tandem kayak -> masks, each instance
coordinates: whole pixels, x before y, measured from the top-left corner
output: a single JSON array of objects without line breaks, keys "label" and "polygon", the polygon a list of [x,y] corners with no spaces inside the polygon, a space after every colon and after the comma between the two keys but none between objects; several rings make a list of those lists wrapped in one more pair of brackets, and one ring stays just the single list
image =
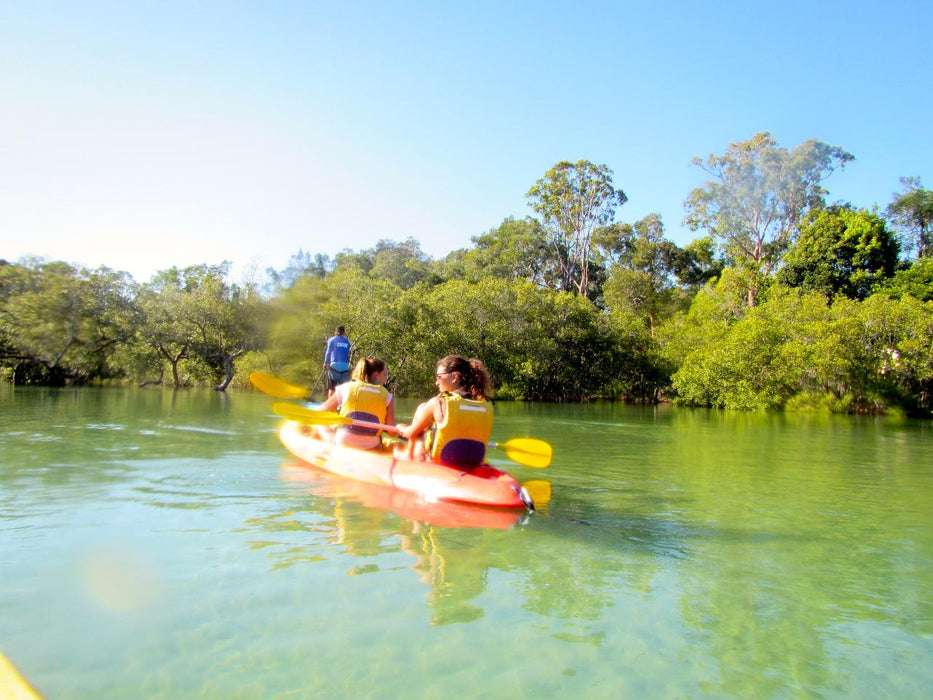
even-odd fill
[{"label": "tandem kayak", "polygon": [[288,420],[279,431],[280,440],[290,453],[305,462],[332,473],[362,482],[387,486],[415,493],[428,502],[455,502],[502,508],[527,508],[534,511],[532,500],[520,483],[507,473],[486,464],[467,471],[433,462],[395,458],[392,451],[360,450],[317,439],[308,425]]}]

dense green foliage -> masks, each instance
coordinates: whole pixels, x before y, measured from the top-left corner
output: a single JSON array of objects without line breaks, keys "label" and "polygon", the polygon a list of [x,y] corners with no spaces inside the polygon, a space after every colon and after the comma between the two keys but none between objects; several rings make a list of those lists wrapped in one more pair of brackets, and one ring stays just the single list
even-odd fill
[{"label": "dense green foliage", "polygon": [[0,352],[13,379],[20,383],[36,381],[57,385],[63,384],[67,378],[111,377],[120,371],[114,366],[118,350],[128,342],[138,324],[138,309],[133,302],[132,282],[125,274],[106,269],[88,271],[60,262],[47,263],[32,259],[18,265],[0,265]]},{"label": "dense green foliage", "polygon": [[785,285],[819,291],[830,297],[839,294],[855,299],[865,299],[880,284],[894,275],[900,251],[898,241],[888,230],[881,218],[868,211],[834,210],[815,211],[801,228],[795,246],[783,258],[783,266],[776,278]]},{"label": "dense green foliage", "polygon": [[226,283],[229,265],[192,267],[181,271],[174,268],[157,273],[149,284],[138,285],[128,275],[103,268],[92,271],[78,269],[64,263],[29,260],[20,265],[0,264],[0,365],[15,383],[61,384],[133,380],[142,383],[162,383],[166,369],[171,371],[175,387],[217,381],[221,390],[233,379],[235,359],[260,347],[263,336],[262,300],[253,290]]},{"label": "dense green foliage", "polygon": [[[57,385],[107,382],[183,386],[246,386],[248,373],[257,368],[321,390],[323,346],[337,325],[346,325],[356,358],[373,353],[389,362],[390,388],[401,396],[426,396],[434,391],[433,369],[438,358],[453,353],[479,357],[488,365],[499,398],[558,401],[604,398],[727,408],[929,413],[933,407],[933,268],[929,255],[929,195],[913,177],[884,217],[849,205],[825,206],[824,177],[853,157],[812,139],[788,152],[765,133],[697,164],[715,177],[688,197],[687,222],[710,233],[682,248],[666,238],[660,215],[652,214],[632,224],[612,220],[626,196],[612,185],[611,170],[585,161],[559,163],[530,189],[528,199],[541,218],[509,219],[438,261],[423,253],[417,240],[380,241],[369,250],[342,250],[335,258],[298,251],[283,271],[268,270],[266,286],[229,281],[229,264],[162,270],[143,284],[110,269],[86,270],[63,263],[29,259],[13,264],[0,261],[0,372],[8,381]],[[901,249],[921,253],[916,259],[899,259]]]},{"label": "dense green foliage", "polygon": [[897,405],[912,411],[929,408],[933,379],[933,365],[929,339],[933,338],[933,307],[908,296],[896,301],[879,294],[861,303],[838,297],[831,305],[823,294],[787,288],[775,289],[768,300],[749,310],[743,321],[719,326],[720,333],[688,352],[673,380],[678,399],[687,404],[743,409],[758,409],[791,406],[799,408],[825,406],[833,410],[873,412]]}]

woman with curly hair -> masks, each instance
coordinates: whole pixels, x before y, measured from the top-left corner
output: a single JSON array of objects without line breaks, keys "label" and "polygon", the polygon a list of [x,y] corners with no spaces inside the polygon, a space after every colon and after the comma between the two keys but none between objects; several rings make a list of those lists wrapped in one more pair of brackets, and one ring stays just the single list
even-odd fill
[{"label": "woman with curly hair", "polygon": [[400,424],[398,427],[402,436],[409,439],[408,456],[416,455],[459,468],[473,468],[483,463],[493,424],[493,408],[488,399],[491,385],[488,373],[482,362],[475,358],[467,359],[459,355],[448,355],[440,360],[436,366],[435,377],[439,394],[418,406],[410,425]]}]

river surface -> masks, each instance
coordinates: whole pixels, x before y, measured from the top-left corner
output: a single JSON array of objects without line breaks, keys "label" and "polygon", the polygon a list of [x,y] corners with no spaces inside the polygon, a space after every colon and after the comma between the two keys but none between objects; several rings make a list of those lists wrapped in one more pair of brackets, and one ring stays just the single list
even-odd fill
[{"label": "river surface", "polygon": [[[930,698],[933,670],[933,427],[929,422],[844,416],[738,413],[610,404],[560,405],[497,403],[495,440],[532,436],[552,443],[555,460],[546,470],[515,465],[497,451],[492,461],[537,488],[540,510],[529,517],[493,511],[476,517],[332,479],[291,459],[278,442],[270,398],[260,394],[118,389],[35,389],[0,386],[0,649],[47,698],[581,697],[586,698]],[[399,419],[410,417],[414,402],[400,402]]]}]

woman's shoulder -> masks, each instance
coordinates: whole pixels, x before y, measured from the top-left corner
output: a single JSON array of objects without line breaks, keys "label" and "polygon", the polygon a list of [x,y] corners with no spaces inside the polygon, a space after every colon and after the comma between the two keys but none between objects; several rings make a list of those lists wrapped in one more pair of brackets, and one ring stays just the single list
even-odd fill
[{"label": "woman's shoulder", "polygon": [[435,411],[440,404],[440,397],[441,396],[437,395],[423,401],[416,410],[421,411]]}]

